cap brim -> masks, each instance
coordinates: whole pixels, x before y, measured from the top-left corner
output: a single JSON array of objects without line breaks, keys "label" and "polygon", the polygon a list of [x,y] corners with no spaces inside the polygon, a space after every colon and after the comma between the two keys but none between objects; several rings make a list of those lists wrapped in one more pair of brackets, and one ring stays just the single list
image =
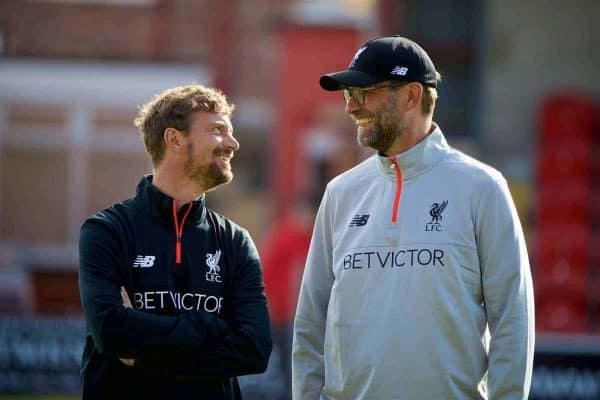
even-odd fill
[{"label": "cap brim", "polygon": [[320,77],[319,82],[320,85],[324,90],[331,91],[341,90],[341,86],[357,86],[355,87],[369,86],[384,80],[377,76],[359,71],[351,70],[345,70],[324,75]]}]

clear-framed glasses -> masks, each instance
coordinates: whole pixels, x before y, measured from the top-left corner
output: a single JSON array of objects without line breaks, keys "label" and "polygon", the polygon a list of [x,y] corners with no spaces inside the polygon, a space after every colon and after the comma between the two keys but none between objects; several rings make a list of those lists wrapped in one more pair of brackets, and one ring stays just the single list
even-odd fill
[{"label": "clear-framed glasses", "polygon": [[342,94],[345,101],[347,104],[351,98],[359,105],[363,105],[365,101],[365,96],[366,92],[382,88],[395,88],[402,87],[408,83],[404,82],[402,83],[393,83],[385,85],[378,86],[364,87],[342,87]]}]

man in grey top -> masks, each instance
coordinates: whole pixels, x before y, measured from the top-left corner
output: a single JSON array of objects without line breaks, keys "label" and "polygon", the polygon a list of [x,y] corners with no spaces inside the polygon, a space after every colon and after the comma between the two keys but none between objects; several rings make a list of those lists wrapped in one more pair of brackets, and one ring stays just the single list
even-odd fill
[{"label": "man in grey top", "polygon": [[406,399],[526,399],[530,388],[534,343],[534,307],[531,274],[522,229],[505,180],[500,172],[448,146],[440,127],[432,121],[440,77],[427,53],[415,42],[395,35],[371,40],[357,51],[347,70],[321,76],[320,85],[324,90],[341,90],[346,103],[345,111],[356,122],[358,143],[378,151],[372,157],[332,180],[327,186],[316,220],[295,319],[292,361],[294,399],[377,400]]}]

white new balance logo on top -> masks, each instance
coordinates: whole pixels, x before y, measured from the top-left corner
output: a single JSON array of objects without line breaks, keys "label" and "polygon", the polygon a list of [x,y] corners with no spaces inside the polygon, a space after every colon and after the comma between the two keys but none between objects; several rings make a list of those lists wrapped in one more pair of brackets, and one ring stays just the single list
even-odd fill
[{"label": "white new balance logo on top", "polygon": [[407,73],[409,68],[405,67],[396,66],[390,73],[390,74],[397,75],[405,76]]},{"label": "white new balance logo on top", "polygon": [[133,264],[133,268],[148,268],[153,266],[156,258],[155,256],[146,256],[138,255],[135,260]]}]

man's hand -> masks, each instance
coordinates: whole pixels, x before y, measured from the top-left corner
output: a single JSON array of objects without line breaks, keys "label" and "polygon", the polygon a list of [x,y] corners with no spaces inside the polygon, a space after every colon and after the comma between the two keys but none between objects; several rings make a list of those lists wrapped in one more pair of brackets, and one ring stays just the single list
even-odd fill
[{"label": "man's hand", "polygon": [[[121,287],[121,296],[124,308],[133,308],[132,304],[124,287]],[[126,365],[130,367],[134,367],[135,359],[125,358],[120,358],[120,361]]]},{"label": "man's hand", "polygon": [[133,308],[132,304],[124,287],[121,287],[121,296],[124,308]]}]

